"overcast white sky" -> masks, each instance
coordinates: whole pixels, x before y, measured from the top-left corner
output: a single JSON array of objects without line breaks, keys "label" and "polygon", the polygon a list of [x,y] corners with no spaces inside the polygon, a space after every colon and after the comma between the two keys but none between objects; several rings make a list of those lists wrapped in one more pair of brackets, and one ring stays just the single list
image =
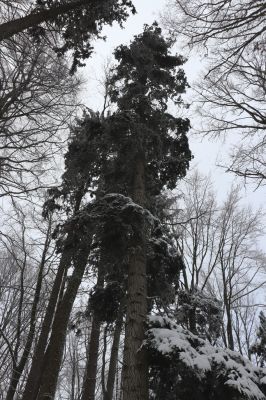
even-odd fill
[{"label": "overcast white sky", "polygon": [[[159,14],[166,6],[168,0],[132,0],[138,12],[136,16],[131,16],[124,25],[124,29],[120,29],[116,23],[113,27],[108,27],[103,31],[107,37],[107,41],[98,41],[95,45],[95,53],[91,59],[87,62],[87,66],[82,70],[82,74],[86,78],[87,82],[83,91],[82,100],[87,106],[95,110],[101,109],[102,99],[101,91],[98,80],[103,76],[103,66],[107,58],[111,57],[115,47],[123,43],[129,43],[135,34],[139,34],[142,30],[144,23],[150,24],[155,20],[159,21]],[[229,142],[223,143],[222,141],[214,142],[209,139],[201,137],[197,139],[194,136],[190,138],[190,146],[194,156],[192,164],[192,168],[197,166],[200,171],[206,174],[211,173],[215,183],[215,187],[220,197],[223,197],[229,189],[232,183],[238,183],[243,185],[243,196],[245,202],[250,202],[256,206],[264,205],[266,194],[266,188],[261,188],[254,193],[254,186],[250,185],[245,186],[243,181],[230,174],[224,172],[217,164],[221,164],[226,161],[231,146]],[[187,74],[189,83],[193,88],[193,81],[197,79],[198,71],[201,69],[199,59],[194,56],[189,59],[184,68]],[[197,126],[197,117],[192,117],[192,125]]]}]

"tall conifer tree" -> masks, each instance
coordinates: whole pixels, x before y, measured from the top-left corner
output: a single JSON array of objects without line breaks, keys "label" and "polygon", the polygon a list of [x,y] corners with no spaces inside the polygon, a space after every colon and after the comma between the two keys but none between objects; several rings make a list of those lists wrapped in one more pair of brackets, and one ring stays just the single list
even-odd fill
[{"label": "tall conifer tree", "polygon": [[[121,45],[115,52],[115,56],[119,63],[112,74],[110,96],[112,101],[117,104],[118,110],[110,118],[110,134],[118,144],[116,154],[114,158],[114,166],[109,175],[109,180],[116,176],[117,191],[130,197],[136,205],[152,212],[155,197],[161,193],[165,187],[171,189],[175,187],[177,179],[185,176],[191,157],[187,137],[189,126],[189,120],[173,116],[167,111],[170,100],[176,105],[182,104],[181,95],[186,90],[187,82],[183,70],[179,68],[185,61],[181,56],[170,55],[169,51],[173,43],[163,38],[160,27],[155,23],[151,26],[145,26],[143,33],[135,37],[134,41],[128,46]],[[150,233],[145,217],[138,225],[133,226],[130,238],[130,248],[127,276],[127,312],[125,334],[125,342],[122,381],[123,399],[131,400],[143,400],[148,399],[148,365],[145,351],[141,348],[145,335],[145,321],[147,314],[147,245]]]}]

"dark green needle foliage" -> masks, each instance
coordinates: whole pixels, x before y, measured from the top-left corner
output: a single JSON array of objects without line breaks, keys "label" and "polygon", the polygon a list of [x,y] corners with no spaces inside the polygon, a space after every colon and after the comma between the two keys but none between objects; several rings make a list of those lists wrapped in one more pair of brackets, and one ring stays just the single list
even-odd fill
[{"label": "dark green needle foliage", "polygon": [[195,334],[204,339],[208,339],[213,345],[221,335],[223,313],[222,310],[222,303],[214,297],[204,291],[195,289],[190,291],[186,290],[179,290],[178,295],[178,302],[176,310],[176,314],[177,322]]},{"label": "dark green needle foliage", "polygon": [[183,267],[183,262],[173,242],[169,233],[162,225],[159,225],[152,233],[148,243],[147,264],[147,279],[148,285],[149,307],[151,309],[153,308],[168,313],[169,307],[175,303],[175,299],[179,286],[180,271]]},{"label": "dark green needle foliage", "polygon": [[45,205],[45,211],[63,208],[68,213],[78,209],[82,198],[89,192],[93,198],[97,190],[101,173],[107,159],[109,150],[108,145],[104,137],[104,122],[97,113],[84,113],[83,118],[76,121],[76,125],[72,128],[67,151],[65,155],[65,171],[62,177],[62,184],[58,187],[53,188],[48,191],[49,197]]},{"label": "dark green needle foliage", "polygon": [[[118,22],[121,26],[128,16],[130,12],[135,13],[136,11],[130,0],[86,0],[82,1],[76,0],[36,0],[36,6],[33,13],[38,13],[44,10],[54,10],[47,22],[49,23],[49,29],[59,33],[58,45],[54,48],[59,56],[71,50],[73,57],[73,62],[71,72],[75,72],[78,66],[84,65],[82,61],[90,56],[93,50],[92,40],[100,37],[103,26],[107,24],[112,25],[113,22]],[[29,29],[36,39],[41,35],[46,35],[47,28],[38,25]],[[70,6],[73,2],[73,6],[68,11],[68,6]],[[61,8],[63,12],[58,12]]]},{"label": "dark green needle foliage", "polygon": [[189,127],[189,120],[173,116],[167,111],[167,107],[171,101],[176,105],[182,104],[181,95],[188,85],[183,71],[180,67],[185,61],[183,57],[170,55],[169,51],[173,43],[162,36],[160,27],[155,23],[151,26],[145,26],[143,33],[135,37],[134,41],[128,46],[122,45],[115,50],[115,57],[119,63],[112,73],[110,94],[111,100],[117,104],[118,110],[111,118],[111,124],[110,134],[118,144],[118,155],[114,171],[122,176],[122,183],[126,187],[132,183],[136,158],[143,154],[145,161],[145,169],[146,191],[148,196],[152,197],[160,193],[164,186],[174,189],[177,179],[185,176],[191,156],[188,144],[187,134]]}]

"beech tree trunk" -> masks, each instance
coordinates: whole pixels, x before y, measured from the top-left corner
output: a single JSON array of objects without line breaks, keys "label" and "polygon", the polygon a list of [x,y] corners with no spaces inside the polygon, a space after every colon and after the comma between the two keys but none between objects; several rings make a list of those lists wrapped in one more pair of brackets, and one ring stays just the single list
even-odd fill
[{"label": "beech tree trunk", "polygon": [[[147,314],[146,250],[146,231],[144,225],[141,230],[135,231],[132,241],[132,252],[130,256],[128,271],[127,304],[127,313],[125,331],[125,336],[124,355],[122,377],[122,396],[123,400],[148,400],[148,366],[146,353],[142,347],[141,347],[145,337],[145,322]],[[132,197],[134,201],[141,206],[145,206],[145,171],[144,156],[140,154],[136,162]]]},{"label": "beech tree trunk", "polygon": [[61,302],[58,305],[54,319],[50,341],[44,357],[44,368],[41,379],[40,390],[37,399],[40,400],[49,400],[54,399],[55,395],[58,377],[62,360],[68,323],[71,311],[86,267],[90,248],[89,238],[87,238],[87,244],[84,239],[83,245],[80,249],[74,263],[74,270],[71,277],[69,279],[68,284]]}]

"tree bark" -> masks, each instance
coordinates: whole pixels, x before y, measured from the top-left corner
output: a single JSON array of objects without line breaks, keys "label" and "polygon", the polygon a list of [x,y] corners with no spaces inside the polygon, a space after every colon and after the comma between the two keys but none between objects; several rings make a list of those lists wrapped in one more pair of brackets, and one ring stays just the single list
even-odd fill
[{"label": "tree bark", "polygon": [[81,400],[95,400],[95,392],[97,372],[98,356],[99,347],[100,329],[101,324],[99,320],[94,315],[91,330],[90,341],[85,373]]},{"label": "tree bark", "polygon": [[54,399],[55,395],[58,377],[62,360],[68,323],[71,311],[86,267],[90,248],[89,238],[84,240],[74,263],[74,270],[71,277],[69,279],[65,293],[62,300],[58,306],[54,319],[50,341],[44,357],[44,364],[45,364],[41,380],[40,390],[37,399],[40,400],[49,400]]},{"label": "tree bark", "polygon": [[230,350],[234,351],[234,343],[233,330],[231,314],[230,310],[230,306],[227,304],[225,305],[226,309],[227,319],[227,324],[226,329],[227,327],[227,332],[228,346]]},{"label": "tree bark", "polygon": [[4,23],[0,25],[0,41],[7,39],[18,33],[30,28],[35,27],[39,25],[44,22],[51,21],[55,19],[60,15],[64,14],[76,8],[86,4],[89,0],[73,0],[66,4],[61,4],[53,7],[49,9],[38,11],[17,19]]},{"label": "tree bark", "polygon": [[116,370],[118,358],[119,347],[121,332],[122,332],[123,322],[124,310],[125,302],[126,301],[122,300],[120,306],[114,332],[111,353],[110,358],[108,375],[107,380],[107,389],[105,395],[104,400],[112,400],[113,396],[114,387],[116,374]]},{"label": "tree bark", "polygon": [[[128,271],[127,313],[125,331],[125,336],[124,355],[122,377],[122,396],[123,400],[148,400],[148,366],[146,353],[142,346],[145,336],[145,322],[147,314],[147,289],[146,266],[146,230],[144,225],[139,231],[135,231],[132,240],[132,252],[130,256]],[[132,197],[134,201],[141,206],[145,206],[145,168],[144,155],[140,154],[136,162]]]},{"label": "tree bark", "polygon": [[231,309],[230,300],[231,295],[232,294],[228,293],[227,286],[227,280],[225,274],[225,269],[222,263],[222,276],[224,288],[223,291],[224,300],[223,298],[224,303],[227,320],[226,326],[226,330],[228,346],[230,350],[234,350],[234,344],[233,329],[231,313]]}]

